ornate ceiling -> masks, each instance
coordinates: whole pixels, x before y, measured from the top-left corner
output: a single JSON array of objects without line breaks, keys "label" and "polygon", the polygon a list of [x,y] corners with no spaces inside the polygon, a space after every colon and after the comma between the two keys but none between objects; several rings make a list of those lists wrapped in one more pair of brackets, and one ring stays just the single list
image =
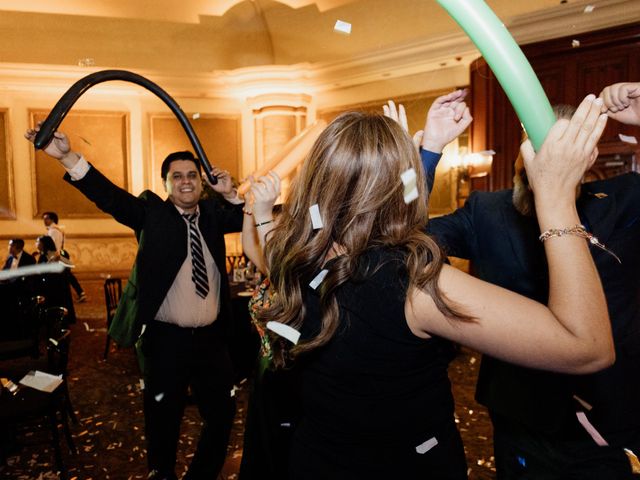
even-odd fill
[{"label": "ornate ceiling", "polygon": [[[427,44],[463,34],[435,0],[179,0],[0,0],[0,30],[3,40],[0,44],[0,62],[18,64],[77,65],[82,62],[102,67],[184,72],[209,72],[267,65],[320,64],[343,62]],[[531,0],[527,1],[489,0],[489,4],[508,27],[551,16],[568,15],[570,20],[562,25],[565,34],[583,31],[595,22],[609,23],[629,21],[633,16],[625,15],[609,18],[612,6],[631,9],[639,0],[567,0]],[[338,19],[352,24],[352,33],[348,35],[336,33],[333,26]],[[537,24],[535,28],[538,38],[554,33],[551,27],[547,33],[544,24]],[[588,4],[596,6],[593,12],[585,14],[582,9]],[[458,53],[453,46],[450,53],[452,58]]]}]

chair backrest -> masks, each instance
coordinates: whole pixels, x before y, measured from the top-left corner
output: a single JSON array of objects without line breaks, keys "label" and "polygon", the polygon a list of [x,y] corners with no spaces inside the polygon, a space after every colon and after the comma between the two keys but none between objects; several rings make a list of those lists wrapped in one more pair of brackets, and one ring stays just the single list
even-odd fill
[{"label": "chair backrest", "polygon": [[122,282],[120,278],[107,278],[104,283],[105,304],[106,306],[108,324],[112,319],[122,294]]},{"label": "chair backrest", "polygon": [[36,296],[29,299],[21,298],[16,300],[15,311],[13,315],[3,318],[4,322],[12,327],[12,331],[6,330],[0,331],[0,359],[4,360],[15,359],[29,356],[33,358],[38,358],[41,352],[40,343],[42,333],[44,329],[44,297]]},{"label": "chair backrest", "polygon": [[31,298],[28,313],[28,320],[30,324],[29,327],[34,346],[32,353],[32,357],[38,357],[40,354],[40,339],[45,326],[45,308],[46,300],[44,296],[38,295]]},{"label": "chair backrest", "polygon": [[66,329],[61,329],[58,335],[47,339],[47,353],[48,373],[55,375],[61,375],[66,379],[70,345],[70,330]]},{"label": "chair backrest", "polygon": [[64,307],[55,306],[57,307],[50,307],[45,309],[44,314],[45,333],[47,341],[51,338],[58,338],[68,326],[66,323],[66,318],[68,314],[68,310]]}]

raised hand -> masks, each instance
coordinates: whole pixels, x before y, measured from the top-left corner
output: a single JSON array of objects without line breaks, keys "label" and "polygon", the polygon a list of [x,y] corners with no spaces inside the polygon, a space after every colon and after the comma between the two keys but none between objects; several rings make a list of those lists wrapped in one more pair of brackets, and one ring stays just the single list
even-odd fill
[{"label": "raised hand", "polygon": [[275,172],[271,171],[267,175],[259,177],[255,182],[251,176],[250,179],[251,186],[249,192],[251,208],[256,223],[261,223],[272,218],[272,210],[275,202],[280,193],[281,180]]},{"label": "raised hand", "polygon": [[607,87],[600,93],[600,97],[603,101],[602,111],[611,118],[625,124],[640,126],[640,83],[623,82],[614,84]]},{"label": "raised hand", "polygon": [[597,144],[606,124],[607,116],[601,113],[602,105],[602,99],[589,95],[581,103],[571,120],[561,119],[552,127],[538,153],[533,155],[533,148],[529,142],[522,143],[522,151],[529,184],[536,195],[536,203],[540,196],[552,203],[560,200],[574,202],[576,188],[585,172],[589,169],[595,160]]},{"label": "raised hand", "polygon": [[441,153],[444,147],[460,135],[469,126],[472,121],[472,117],[468,108],[464,100],[467,94],[467,89],[461,89],[439,97],[434,101],[427,114],[426,118],[422,143],[422,147],[427,150],[437,153]]},{"label": "raised hand", "polygon": [[216,185],[211,185],[206,175],[202,176],[205,180],[211,187],[215,191],[221,194],[226,197],[231,195],[236,196],[234,190],[233,181],[229,172],[216,167],[212,168],[212,173],[217,177],[218,181]]},{"label": "raised hand", "polygon": [[[66,168],[73,168],[79,160],[80,155],[73,151],[72,152],[68,137],[63,132],[56,131],[48,145],[42,150],[47,154],[53,158],[57,159]],[[24,135],[26,139],[33,143],[35,140],[36,135],[40,129],[40,122],[34,129],[27,129]]]},{"label": "raised hand", "polygon": [[[399,123],[402,128],[409,134],[410,134],[408,127],[408,122],[404,106],[400,103],[396,108],[396,104],[393,100],[389,100],[387,104],[383,106],[383,112],[384,116],[392,119]],[[417,150],[419,148],[421,143],[422,143],[423,131],[419,129],[413,136],[413,142]]]}]

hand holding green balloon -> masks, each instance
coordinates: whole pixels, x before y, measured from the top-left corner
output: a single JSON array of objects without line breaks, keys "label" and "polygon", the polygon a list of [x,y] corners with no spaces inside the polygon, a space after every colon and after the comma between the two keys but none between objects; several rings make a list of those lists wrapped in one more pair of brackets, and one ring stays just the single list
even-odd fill
[{"label": "hand holding green balloon", "polygon": [[483,0],[437,0],[464,30],[482,54],[506,93],[536,150],[540,148],[549,130],[556,121],[551,105],[539,81],[525,56],[504,25]]}]

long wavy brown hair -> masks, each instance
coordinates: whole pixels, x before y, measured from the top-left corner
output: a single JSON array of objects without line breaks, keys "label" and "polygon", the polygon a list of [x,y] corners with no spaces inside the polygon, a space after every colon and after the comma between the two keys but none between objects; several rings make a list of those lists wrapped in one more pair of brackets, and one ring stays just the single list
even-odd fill
[{"label": "long wavy brown hair", "polygon": [[[443,255],[439,247],[424,231],[428,218],[425,179],[419,156],[408,135],[396,122],[383,116],[351,111],[336,118],[323,132],[313,146],[292,186],[279,218],[278,224],[270,234],[266,246],[266,259],[269,267],[271,284],[277,294],[274,303],[260,314],[261,320],[276,320],[299,330],[305,318],[303,294],[309,283],[322,268],[329,257],[338,254],[325,278],[318,288],[322,317],[321,330],[317,336],[300,343],[289,352],[294,355],[314,349],[327,343],[338,329],[339,315],[336,290],[354,275],[360,256],[369,249],[382,246],[398,248],[405,253],[410,288],[420,288],[432,297],[438,309],[448,316],[462,318],[445,300],[437,285],[437,279],[442,267]],[[406,204],[401,174],[412,167],[417,175],[418,199]],[[309,207],[318,204],[324,228],[313,230]]]}]

